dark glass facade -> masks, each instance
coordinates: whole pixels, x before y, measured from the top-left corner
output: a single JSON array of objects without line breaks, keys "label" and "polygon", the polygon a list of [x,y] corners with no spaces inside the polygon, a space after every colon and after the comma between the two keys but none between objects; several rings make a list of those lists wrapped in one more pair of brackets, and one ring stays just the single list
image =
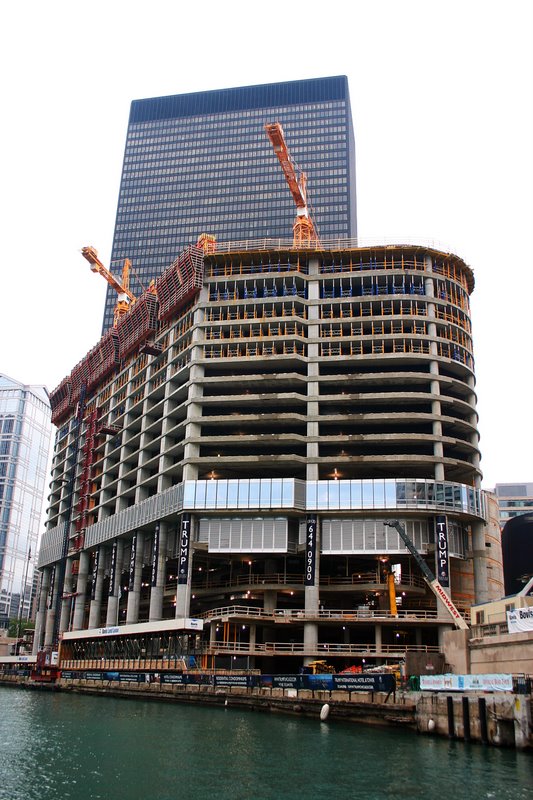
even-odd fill
[{"label": "dark glass facade", "polygon": [[[136,295],[145,286],[171,264],[177,254],[204,232],[215,235],[220,242],[267,238],[291,239],[296,208],[264,128],[266,123],[279,121],[283,126],[293,161],[307,173],[310,205],[321,239],[356,238],[355,149],[347,77],[342,76],[247,87],[133,101],[129,121],[111,259],[112,270],[119,276],[124,258],[131,259],[134,273],[132,288]],[[112,324],[116,294],[110,287],[107,295],[103,330]]]}]

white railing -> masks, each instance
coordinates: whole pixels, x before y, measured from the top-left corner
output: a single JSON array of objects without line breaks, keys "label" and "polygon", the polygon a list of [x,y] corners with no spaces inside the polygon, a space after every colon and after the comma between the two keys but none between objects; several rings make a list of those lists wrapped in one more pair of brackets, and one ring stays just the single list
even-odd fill
[{"label": "white railing", "polygon": [[418,236],[408,237],[402,236],[388,236],[365,238],[335,238],[322,240],[319,246],[315,245],[306,245],[296,246],[291,238],[276,238],[249,239],[223,242],[217,242],[215,254],[249,251],[306,250],[304,251],[343,250],[373,247],[394,247],[403,248],[418,247],[429,248],[442,253],[453,254],[454,250],[436,240]]},{"label": "white railing", "polygon": [[230,617],[239,618],[245,617],[250,618],[275,620],[288,619],[292,621],[314,621],[337,620],[341,622],[365,621],[372,620],[434,621],[449,622],[448,615],[440,616],[436,610],[399,610],[396,616],[385,610],[366,609],[366,608],[347,610],[320,610],[314,613],[307,613],[303,610],[297,609],[276,609],[272,612],[257,608],[236,605],[232,606],[220,607],[203,613],[200,617],[208,622]]},{"label": "white railing", "polygon": [[213,642],[203,651],[214,656],[221,653],[260,654],[297,654],[318,656],[322,655],[353,656],[373,656],[377,657],[386,656],[402,657],[406,652],[439,653],[441,649],[437,646],[421,645],[389,645],[322,643],[311,645],[307,645],[302,642],[279,643],[273,642],[266,642],[262,644],[253,644],[238,642]]}]

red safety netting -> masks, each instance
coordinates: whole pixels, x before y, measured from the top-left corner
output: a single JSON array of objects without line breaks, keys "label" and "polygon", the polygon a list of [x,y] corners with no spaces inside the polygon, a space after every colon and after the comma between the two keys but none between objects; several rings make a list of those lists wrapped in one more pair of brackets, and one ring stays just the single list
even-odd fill
[{"label": "red safety netting", "polygon": [[51,420],[53,424],[58,425],[69,410],[71,406],[70,402],[71,390],[71,385],[70,374],[49,394],[52,413]]},{"label": "red safety netting", "polygon": [[156,289],[159,300],[159,315],[161,320],[165,319],[182,306],[202,287],[204,275],[204,250],[190,245],[156,281]]},{"label": "red safety netting", "polygon": [[87,355],[89,375],[87,386],[89,389],[96,385],[120,363],[119,342],[117,331],[114,329],[109,329],[102,337],[99,342]]},{"label": "red safety netting", "polygon": [[118,321],[116,332],[118,337],[120,358],[124,358],[150,336],[154,335],[157,331],[158,321],[158,299],[154,293],[147,291],[138,299],[129,312]]}]

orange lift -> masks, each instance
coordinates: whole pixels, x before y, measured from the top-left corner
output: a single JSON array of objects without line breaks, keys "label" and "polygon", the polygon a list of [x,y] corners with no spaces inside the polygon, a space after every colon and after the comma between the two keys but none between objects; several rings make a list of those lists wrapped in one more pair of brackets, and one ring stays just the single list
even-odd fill
[{"label": "orange lift", "polygon": [[129,288],[129,279],[131,268],[131,263],[129,259],[125,259],[122,271],[122,278],[120,282],[102,263],[95,248],[91,246],[82,248],[82,254],[89,263],[92,271],[101,274],[109,284],[114,288],[117,293],[117,301],[114,312],[114,326],[116,327],[118,320],[129,311],[132,305],[136,302],[136,298]]},{"label": "orange lift", "polygon": [[293,243],[295,247],[302,247],[311,246],[317,248],[321,247],[317,230],[309,212],[307,200],[307,177],[305,172],[297,169],[289,153],[281,124],[276,122],[265,125],[265,129],[283,170],[288,185],[295,202],[297,210],[297,215],[293,227],[294,238]]}]

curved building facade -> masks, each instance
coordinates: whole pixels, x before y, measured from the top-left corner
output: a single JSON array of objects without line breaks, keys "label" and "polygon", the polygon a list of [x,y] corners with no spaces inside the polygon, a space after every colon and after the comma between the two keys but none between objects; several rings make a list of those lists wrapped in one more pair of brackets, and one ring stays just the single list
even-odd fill
[{"label": "curved building facade", "polygon": [[[182,635],[205,666],[238,666],[288,670],[322,656],[338,668],[399,660],[408,651],[439,651],[439,633],[451,625],[451,618],[428,589],[419,566],[389,522],[400,519],[423,560],[437,573],[437,522],[447,528],[447,574],[451,599],[466,616],[471,603],[488,599],[485,541],[487,511],[481,481],[469,298],[475,284],[471,269],[456,255],[411,245],[360,247],[350,242],[325,244],[321,250],[298,250],[279,241],[225,244],[208,256],[191,247],[158,280],[155,295],[146,294],[114,332],[109,332],[52,394],[53,413],[58,429],[53,467],[48,528],[39,559],[43,574],[37,642],[51,647],[60,633],[68,656],[75,660],[73,643],[83,634],[85,659],[101,635],[110,654],[123,634],[153,636],[165,619],[172,622],[166,653],[183,647]],[[204,630],[190,633],[191,622]]]}]

